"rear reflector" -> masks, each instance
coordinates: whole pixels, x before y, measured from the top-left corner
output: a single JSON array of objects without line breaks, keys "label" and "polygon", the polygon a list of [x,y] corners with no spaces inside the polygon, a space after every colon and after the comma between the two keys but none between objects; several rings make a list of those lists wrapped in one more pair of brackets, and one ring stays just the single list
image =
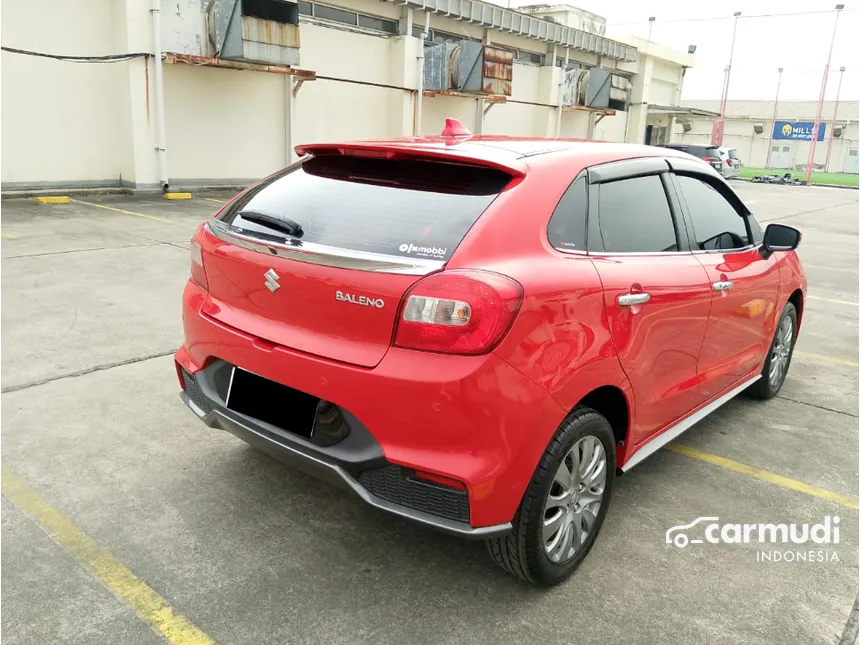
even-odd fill
[{"label": "rear reflector", "polygon": [[395,345],[404,348],[443,353],[471,355],[486,353],[496,346],[510,327],[522,301],[522,288],[518,283],[502,275],[485,271],[457,270],[433,274],[415,284],[408,293],[402,305],[395,334]]},{"label": "rear reflector", "polygon": [[428,481],[447,487],[466,491],[466,485],[462,482],[458,480],[429,472],[416,470],[415,473],[416,478],[422,479]]}]

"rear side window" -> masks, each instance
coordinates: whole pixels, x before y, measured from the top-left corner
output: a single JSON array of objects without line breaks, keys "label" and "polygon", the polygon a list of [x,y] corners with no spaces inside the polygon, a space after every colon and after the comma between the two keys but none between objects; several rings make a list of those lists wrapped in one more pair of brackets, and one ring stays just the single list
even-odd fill
[{"label": "rear side window", "polygon": [[696,248],[700,250],[728,250],[746,247],[750,244],[745,220],[717,190],[700,180],[693,177],[678,175],[677,179],[681,193],[686,204],[694,231]]},{"label": "rear side window", "polygon": [[298,223],[304,231],[300,241],[345,249],[399,256],[441,260],[448,259],[474,223],[510,181],[510,176],[495,169],[414,159],[396,160],[352,156],[324,155],[314,157],[275,176],[256,188],[225,212],[221,219],[248,234],[278,236],[277,230],[243,217],[241,211],[253,212]]},{"label": "rear side window", "polygon": [[677,237],[672,214],[661,177],[653,175],[599,184],[598,215],[604,250],[609,253],[645,253],[678,251]]},{"label": "rear side window", "polygon": [[551,218],[548,229],[548,238],[551,245],[560,250],[585,250],[587,201],[587,185],[585,177],[580,177],[570,186],[559,202]]}]

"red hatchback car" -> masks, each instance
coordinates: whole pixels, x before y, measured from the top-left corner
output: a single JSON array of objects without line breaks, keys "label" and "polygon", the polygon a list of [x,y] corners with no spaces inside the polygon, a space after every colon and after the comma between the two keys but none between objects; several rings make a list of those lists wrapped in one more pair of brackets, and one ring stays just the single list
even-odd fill
[{"label": "red hatchback car", "polygon": [[486,539],[493,559],[511,573],[537,584],[550,586],[567,578],[592,547],[607,512],[615,479],[744,389],[763,399],[772,398],[783,384],[802,317],[806,281],[796,253],[799,231],[771,223],[764,232],[736,194],[715,170],[683,153],[664,148],[583,141],[443,136],[300,146],[300,161],[248,188],[196,231],[191,246],[191,275],[182,297],[185,343],[175,356],[183,400],[200,419],[325,480],[343,485],[373,506],[459,536]]}]

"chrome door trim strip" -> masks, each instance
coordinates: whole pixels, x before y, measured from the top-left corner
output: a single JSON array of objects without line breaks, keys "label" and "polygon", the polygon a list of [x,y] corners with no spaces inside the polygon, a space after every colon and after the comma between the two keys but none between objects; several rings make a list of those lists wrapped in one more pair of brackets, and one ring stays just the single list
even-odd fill
[{"label": "chrome door trim strip", "polygon": [[762,374],[756,375],[699,410],[670,427],[644,445],[620,468],[622,472],[626,472],[669,443],[691,427],[700,421],[758,380]]},{"label": "chrome door trim strip", "polygon": [[426,275],[443,268],[446,262],[442,260],[428,260],[352,250],[305,242],[295,245],[263,240],[236,232],[228,225],[214,219],[207,222],[206,230],[215,237],[223,241],[269,256],[273,255],[297,261],[319,265],[358,270],[411,275]]}]

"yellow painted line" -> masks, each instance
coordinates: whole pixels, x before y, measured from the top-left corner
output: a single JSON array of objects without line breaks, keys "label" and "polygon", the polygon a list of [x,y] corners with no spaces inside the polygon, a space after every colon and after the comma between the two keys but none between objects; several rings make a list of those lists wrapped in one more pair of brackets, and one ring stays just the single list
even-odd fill
[{"label": "yellow painted line", "polygon": [[204,198],[205,200],[217,203],[225,204],[228,203],[226,200],[221,200],[213,198]]},{"label": "yellow painted line", "polygon": [[833,303],[840,304],[848,305],[856,307],[858,306],[858,302],[827,298],[809,295],[808,294],[807,299],[811,299],[816,300]]},{"label": "yellow painted line", "polygon": [[129,215],[141,217],[157,221],[174,224],[177,222],[169,219],[151,215],[144,214],[117,208],[105,205],[88,202],[80,200],[72,200],[73,202],[90,206],[104,209]]},{"label": "yellow painted line", "polygon": [[815,360],[829,362],[854,367],[860,366],[860,363],[843,359],[812,353],[795,350],[792,354],[805,358],[809,358]]},{"label": "yellow painted line", "polygon": [[186,618],[172,609],[164,598],[139,579],[110,553],[99,545],[66,518],[46,500],[30,488],[8,469],[2,467],[2,493],[37,523],[82,563],[112,591],[127,602],[172,645],[214,645],[213,641]]},{"label": "yellow painted line", "polygon": [[2,237],[6,239],[18,239],[19,235],[11,233],[3,232]]},{"label": "yellow painted line", "polygon": [[174,200],[185,200],[192,199],[192,194],[188,192],[176,192],[174,193],[165,193],[164,196],[165,199]]},{"label": "yellow painted line", "polygon": [[35,201],[40,204],[67,204],[70,200],[68,196],[39,196],[35,197]]},{"label": "yellow painted line", "polygon": [[756,468],[715,455],[703,452],[687,446],[674,443],[665,446],[668,450],[745,475],[821,499],[836,503],[851,509],[860,509],[860,500],[854,497],[847,496],[806,484],[802,482],[778,475],[765,470]]}]

